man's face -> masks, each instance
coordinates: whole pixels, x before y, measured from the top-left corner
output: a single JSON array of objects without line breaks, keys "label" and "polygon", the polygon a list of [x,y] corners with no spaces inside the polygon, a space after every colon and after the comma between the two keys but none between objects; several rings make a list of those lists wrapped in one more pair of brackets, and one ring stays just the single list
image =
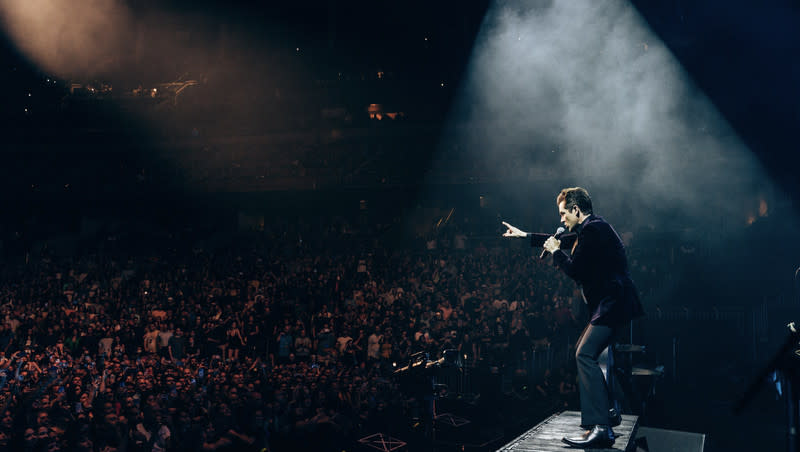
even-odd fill
[{"label": "man's face", "polygon": [[561,218],[561,223],[563,224],[571,231],[578,222],[579,219],[577,215],[578,210],[576,206],[569,210],[565,208],[566,201],[562,201],[558,206],[559,214]]}]

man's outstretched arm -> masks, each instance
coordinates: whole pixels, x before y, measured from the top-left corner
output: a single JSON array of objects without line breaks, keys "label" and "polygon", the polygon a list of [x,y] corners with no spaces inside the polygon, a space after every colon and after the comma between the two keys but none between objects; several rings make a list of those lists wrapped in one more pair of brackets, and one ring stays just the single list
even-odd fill
[{"label": "man's outstretched arm", "polygon": [[529,233],[526,232],[504,221],[502,224],[507,227],[507,231],[503,235],[503,237],[528,237]]},{"label": "man's outstretched arm", "polygon": [[[526,232],[506,222],[502,222],[503,225],[507,227],[507,231],[503,235],[503,237],[523,237],[530,238],[532,247],[542,247],[544,243],[553,234],[541,233],[534,233]],[[561,247],[571,248],[572,244],[575,240],[576,234],[572,233],[561,235]]]}]

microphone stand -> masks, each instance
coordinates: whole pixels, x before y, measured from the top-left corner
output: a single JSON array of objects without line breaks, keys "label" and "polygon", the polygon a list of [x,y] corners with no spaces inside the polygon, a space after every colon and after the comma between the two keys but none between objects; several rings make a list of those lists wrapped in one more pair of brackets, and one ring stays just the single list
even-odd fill
[{"label": "microphone stand", "polygon": [[800,334],[796,331],[793,322],[788,325],[790,332],[780,349],[752,381],[741,398],[734,407],[734,414],[740,414],[752,400],[762,387],[762,382],[768,379],[772,373],[777,373],[778,377],[777,382],[779,395],[784,398],[787,417],[787,452],[800,452],[798,448],[797,434],[800,427],[797,422],[798,404],[795,393],[795,385],[798,381],[798,358],[796,349],[800,340]]},{"label": "microphone stand", "polygon": [[[784,399],[785,404],[787,428],[787,452],[800,452],[800,441],[798,437],[800,430],[800,402],[796,390],[800,385],[800,333],[795,326],[795,322],[791,322],[787,326],[789,330],[789,334],[779,350],[746,389],[744,394],[734,407],[734,414],[740,414],[751,401],[762,386],[761,383],[772,375],[776,375],[775,382],[779,395]],[[797,295],[800,303],[800,267],[795,271],[794,280]]]}]

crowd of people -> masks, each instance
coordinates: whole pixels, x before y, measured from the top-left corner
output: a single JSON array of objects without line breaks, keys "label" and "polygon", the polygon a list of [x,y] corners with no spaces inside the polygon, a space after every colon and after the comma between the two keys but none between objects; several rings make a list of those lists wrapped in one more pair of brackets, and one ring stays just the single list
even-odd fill
[{"label": "crowd of people", "polygon": [[[468,250],[433,245],[402,248],[349,246],[355,235],[329,230],[300,241],[286,231],[232,234],[225,243],[203,247],[191,240],[176,240],[160,251],[118,240],[81,257],[59,257],[44,250],[37,256],[3,268],[0,298],[0,447],[16,450],[156,451],[205,450],[286,450],[297,447],[332,448],[401,423],[425,410],[409,393],[394,372],[420,351],[437,360],[443,350],[456,350],[464,368],[492,366],[513,377],[533,377],[531,350],[576,337],[575,287],[546,262],[533,258],[530,247],[521,243],[471,243]],[[555,399],[565,404],[575,400],[574,373],[554,368],[531,385],[530,397]],[[341,245],[333,253],[324,246],[332,240]]]}]

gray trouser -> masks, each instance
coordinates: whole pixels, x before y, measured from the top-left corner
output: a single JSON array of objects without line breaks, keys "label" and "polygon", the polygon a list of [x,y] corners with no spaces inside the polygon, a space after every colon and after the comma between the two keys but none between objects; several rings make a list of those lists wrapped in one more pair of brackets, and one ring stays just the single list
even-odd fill
[{"label": "gray trouser", "polygon": [[598,362],[598,358],[604,349],[611,344],[617,329],[607,326],[589,324],[583,332],[579,340],[576,351],[577,371],[581,410],[581,425],[587,428],[597,425],[608,425],[610,404],[606,382]]}]

